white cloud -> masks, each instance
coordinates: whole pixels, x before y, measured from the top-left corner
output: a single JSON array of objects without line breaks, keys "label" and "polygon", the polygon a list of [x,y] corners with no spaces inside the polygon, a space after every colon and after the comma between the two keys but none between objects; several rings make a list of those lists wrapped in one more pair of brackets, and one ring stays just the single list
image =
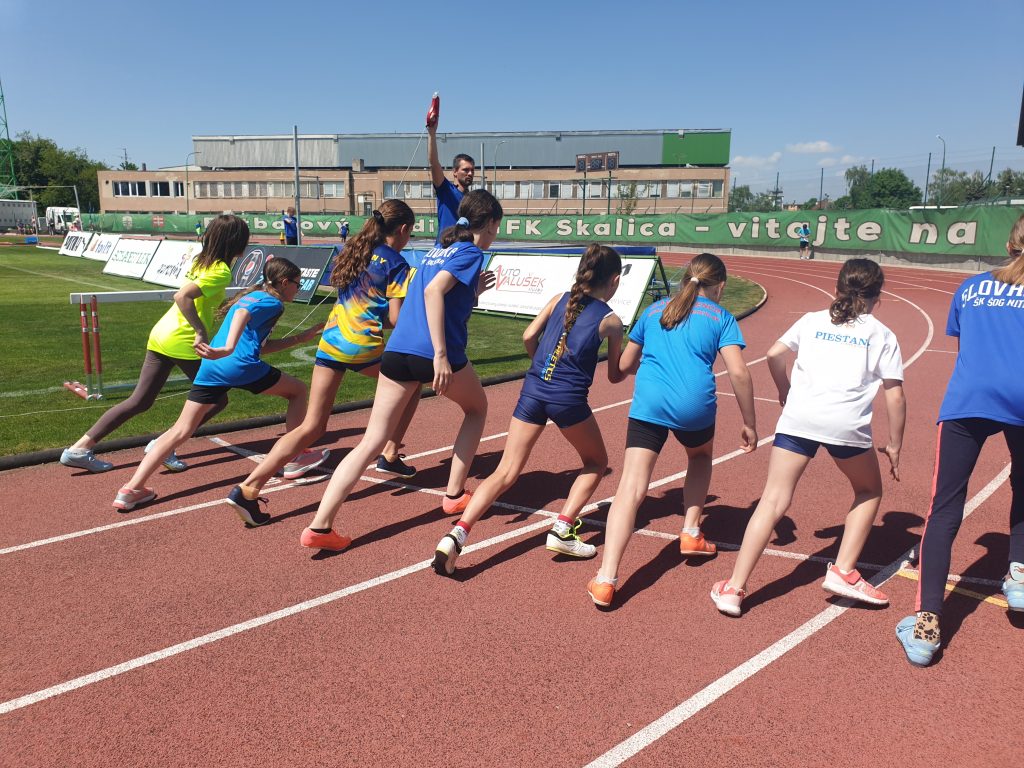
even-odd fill
[{"label": "white cloud", "polygon": [[840,163],[845,164],[855,164],[860,162],[864,159],[859,156],[855,156],[847,154],[840,157]]},{"label": "white cloud", "polygon": [[792,144],[786,146],[786,151],[791,153],[800,154],[824,154],[838,151],[840,149],[824,139],[819,141],[807,142]]},{"label": "white cloud", "polygon": [[816,163],[820,167],[830,167],[834,166],[839,162],[836,158],[832,157],[823,158]]},{"label": "white cloud", "polygon": [[742,168],[759,170],[774,166],[778,163],[782,156],[781,152],[777,151],[766,157],[758,156],[735,156],[730,163],[733,168]]}]

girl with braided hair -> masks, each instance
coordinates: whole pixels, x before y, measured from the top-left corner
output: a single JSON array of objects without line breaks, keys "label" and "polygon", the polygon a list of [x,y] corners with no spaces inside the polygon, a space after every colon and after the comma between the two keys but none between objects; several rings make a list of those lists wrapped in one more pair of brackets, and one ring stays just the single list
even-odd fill
[{"label": "girl with braided hair", "polygon": [[712,367],[719,354],[723,359],[742,415],[741,448],[748,453],[757,447],[752,381],[741,353],[745,343],[733,316],[719,304],[727,279],[725,264],[713,254],[703,253],[692,259],[685,272],[682,290],[674,296],[656,302],[646,309],[634,326],[620,364],[627,373],[637,372],[634,395],[630,411],[622,476],[608,515],[606,543],[599,573],[587,586],[594,604],[605,608],[611,605],[616,587],[619,563],[633,531],[637,510],[647,493],[656,462],[670,431],[684,447],[689,461],[684,492],[685,520],[679,542],[682,555],[704,557],[716,555],[716,547],[700,533],[700,522],[710,482],[717,405]]},{"label": "girl with braided hair", "polygon": [[[882,484],[877,457],[872,449],[872,404],[880,384],[884,387],[889,427],[889,443],[878,451],[889,458],[891,477],[899,481],[899,462],[906,413],[901,352],[895,335],[872,315],[884,283],[883,271],[874,261],[852,258],[842,266],[837,283],[836,297],[829,309],[805,314],[768,350],[767,361],[783,410],[776,428],[765,488],[746,529],[731,578],[713,585],[711,598],[721,613],[735,617],[739,616],[747,582],[778,522],[790,506],[798,481],[817,450],[822,445],[849,482],[854,496],[835,564],[828,564],[822,588],[829,593],[874,605],[887,605],[888,597],[860,576],[856,565],[880,505]],[[786,370],[789,352],[796,352],[791,380]]]},{"label": "girl with braided hair", "polygon": [[596,547],[579,540],[577,518],[607,469],[607,455],[599,428],[587,401],[597,363],[598,351],[604,340],[608,339],[608,380],[617,384],[627,376],[619,366],[623,337],[622,322],[607,303],[617,291],[622,268],[620,255],[610,247],[592,244],[583,253],[571,291],[553,297],[523,333],[523,342],[532,361],[510,423],[506,445],[497,470],[477,488],[460,519],[436,546],[433,567],[439,575],[453,575],[455,564],[473,525],[484,515],[494,501],[517,481],[549,418],[578,453],[583,465],[571,488],[564,507],[547,536],[546,547],[551,552],[587,559],[596,555]]}]

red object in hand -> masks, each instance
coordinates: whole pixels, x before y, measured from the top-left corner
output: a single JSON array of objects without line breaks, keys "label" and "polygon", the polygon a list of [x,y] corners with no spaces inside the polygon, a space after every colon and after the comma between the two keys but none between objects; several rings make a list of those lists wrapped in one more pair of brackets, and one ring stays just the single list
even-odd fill
[{"label": "red object in hand", "polygon": [[431,104],[426,116],[426,127],[433,127],[437,125],[439,117],[440,103],[439,93],[435,92],[432,97]]}]

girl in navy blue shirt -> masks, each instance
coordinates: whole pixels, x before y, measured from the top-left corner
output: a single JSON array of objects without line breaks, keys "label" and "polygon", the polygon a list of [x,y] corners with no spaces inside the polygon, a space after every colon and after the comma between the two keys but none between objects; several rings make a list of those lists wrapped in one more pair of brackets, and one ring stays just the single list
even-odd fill
[{"label": "girl in navy blue shirt", "polygon": [[493,275],[483,272],[484,250],[490,247],[497,235],[503,214],[500,203],[486,190],[473,190],[461,200],[458,223],[442,232],[438,245],[425,255],[413,278],[395,328],[385,348],[369,422],[361,442],[345,458],[334,473],[310,527],[304,530],[299,541],[305,547],[342,551],[352,540],[333,531],[334,518],[367,464],[378,455],[398,425],[405,409],[424,383],[431,384],[436,393],[447,396],[463,410],[464,418],[455,442],[446,496],[442,500],[442,509],[447,515],[464,511],[471,496],[463,487],[483,431],[487,408],[485,393],[466,354],[467,323],[479,292],[493,285]]},{"label": "girl in navy blue shirt", "polygon": [[626,378],[619,366],[623,337],[622,322],[607,303],[618,289],[622,259],[614,249],[593,243],[582,255],[572,290],[552,298],[524,332],[523,340],[532,361],[509,427],[507,443],[497,470],[479,486],[457,524],[436,546],[433,567],[439,575],[451,575],[472,526],[519,477],[532,450],[550,418],[580,455],[583,466],[570,491],[564,507],[546,539],[547,550],[579,558],[594,557],[597,548],[579,540],[577,516],[591,497],[606,470],[608,460],[601,433],[587,401],[601,344],[608,338],[608,380],[614,384]]},{"label": "girl in navy blue shirt", "polygon": [[963,520],[968,482],[986,439],[1002,432],[1011,457],[1010,483],[1012,493],[1010,507],[1009,568],[1002,587],[1010,611],[1024,611],[1024,379],[1019,368],[1024,356],[1024,215],[1013,226],[1006,246],[1011,262],[999,269],[970,277],[962,283],[952,299],[945,333],[958,338],[959,348],[955,366],[940,409],[933,494],[921,540],[916,613],[901,620],[895,632],[911,664],[927,666],[941,645],[939,620],[946,587],[953,541]]},{"label": "girl in navy blue shirt", "polygon": [[[284,310],[283,301],[293,301],[299,290],[301,271],[294,263],[280,257],[269,260],[264,267],[264,282],[254,290],[240,295],[229,304],[221,326],[210,344],[197,340],[195,350],[203,359],[181,414],[175,424],[159,437],[130,480],[117,494],[112,506],[122,511],[128,511],[155,498],[157,493],[144,485],[167,456],[192,435],[207,413],[233,388],[241,388],[253,393],[278,396],[287,399],[286,429],[292,430],[302,422],[306,407],[306,387],[304,383],[263,361],[260,355],[283,350],[315,338],[323,328],[322,323],[293,336],[268,341],[268,336]],[[266,519],[257,520],[239,512],[247,526],[262,524]]]}]

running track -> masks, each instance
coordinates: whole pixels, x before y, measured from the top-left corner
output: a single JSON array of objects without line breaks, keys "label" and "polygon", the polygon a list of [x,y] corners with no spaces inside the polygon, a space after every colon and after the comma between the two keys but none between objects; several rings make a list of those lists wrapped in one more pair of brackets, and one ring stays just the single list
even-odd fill
[{"label": "running track", "polygon": [[[543,549],[543,535],[573,479],[574,457],[553,428],[543,436],[522,479],[475,529],[455,580],[438,578],[427,566],[434,544],[453,522],[439,511],[456,408],[442,399],[425,400],[406,440],[420,473],[405,487],[368,472],[339,516],[339,530],[357,537],[347,552],[325,558],[296,544],[325,486],[282,482],[267,488],[274,524],[248,531],[219,499],[252,467],[248,452],[267,450],[279,428],[193,440],[180,452],[193,469],[154,477],[159,500],[124,516],[114,513],[109,502],[141,456],[138,449],[105,455],[117,468],[99,477],[50,465],[0,473],[5,510],[0,546],[4,631],[0,640],[0,765],[7,766],[401,766],[919,765],[937,757],[954,766],[1001,766],[1021,757],[1021,621],[1009,621],[998,587],[1006,565],[1007,455],[1004,444],[990,440],[976,469],[952,567],[958,590],[948,597],[944,630],[948,645],[939,664],[925,671],[909,667],[892,634],[895,623],[912,610],[916,581],[900,564],[921,531],[933,460],[935,418],[956,347],[943,333],[948,302],[962,275],[887,266],[886,295],[876,314],[898,333],[907,367],[908,425],[900,485],[888,480],[881,514],[863,555],[863,572],[883,578],[893,606],[877,611],[830,598],[817,586],[836,547],[849,495],[841,476],[823,455],[810,465],[791,510],[754,575],[742,620],[719,616],[706,594],[714,581],[728,576],[744,527],[763,485],[770,448],[737,456],[740,421],[726,377],[721,377],[715,471],[704,530],[723,550],[712,562],[684,561],[675,544],[686,458],[670,440],[623,564],[615,610],[596,611],[584,589],[597,563],[558,560]],[[729,271],[767,286],[768,304],[741,323],[754,382],[760,438],[770,438],[779,410],[762,354],[799,314],[826,306],[839,268],[836,263],[728,257]],[[610,385],[600,378],[591,393],[614,469],[594,496],[595,503],[614,495],[633,384]],[[490,417],[472,475],[482,478],[496,467],[519,383],[489,388]],[[359,437],[367,413],[335,415],[323,442],[338,456]],[[601,545],[605,506],[597,504],[588,514],[585,539]],[[876,436],[885,436],[884,408],[879,400]]]}]

